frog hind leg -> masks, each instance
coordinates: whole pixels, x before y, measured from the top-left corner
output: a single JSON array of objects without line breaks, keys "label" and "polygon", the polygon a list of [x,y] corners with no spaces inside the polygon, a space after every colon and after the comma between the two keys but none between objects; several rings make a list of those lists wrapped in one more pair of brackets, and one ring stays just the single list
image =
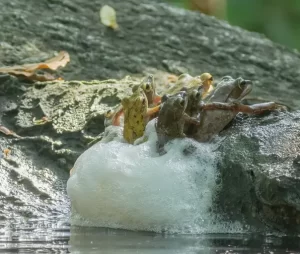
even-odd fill
[{"label": "frog hind leg", "polygon": [[155,106],[156,105],[157,105],[161,103],[161,101],[162,97],[158,95],[154,96],[153,102]]},{"label": "frog hind leg", "polygon": [[208,104],[202,105],[202,109],[207,110],[230,110],[230,111],[246,113],[251,114],[258,114],[262,113],[266,111],[271,111],[284,108],[282,106],[277,104],[273,102],[262,103],[250,105],[246,105],[238,103],[224,103],[214,102]]},{"label": "frog hind leg", "polygon": [[195,145],[192,144],[188,145],[188,146],[184,148],[183,153],[186,157],[187,156],[194,154],[194,153],[197,149]]},{"label": "frog hind leg", "polygon": [[156,149],[157,153],[161,156],[167,153],[165,149],[164,148],[164,143],[163,143],[159,141],[157,141],[156,144]]},{"label": "frog hind leg", "polygon": [[167,152],[164,147],[165,145],[166,144],[171,140],[173,139],[171,138],[167,135],[162,133],[157,133],[158,142],[157,140],[156,145],[156,149],[157,153],[161,156],[167,153]]},{"label": "frog hind leg", "polygon": [[120,108],[120,109],[116,111],[113,117],[112,121],[112,125],[116,126],[120,126],[120,119],[121,117],[124,113],[123,107]]}]

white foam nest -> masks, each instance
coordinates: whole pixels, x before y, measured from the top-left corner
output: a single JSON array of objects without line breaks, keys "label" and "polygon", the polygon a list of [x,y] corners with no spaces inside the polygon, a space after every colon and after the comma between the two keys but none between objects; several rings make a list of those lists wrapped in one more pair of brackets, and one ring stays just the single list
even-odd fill
[{"label": "white foam nest", "polygon": [[[158,232],[163,231],[185,233],[220,232],[240,231],[240,225],[225,225],[211,210],[214,192],[217,188],[216,183],[217,172],[216,165],[216,153],[212,152],[213,147],[209,144],[201,144],[190,139],[176,139],[165,146],[166,154],[160,157],[155,151],[157,138],[153,120],[147,125],[146,132],[148,141],[138,145],[133,145],[122,142],[120,129],[115,131],[111,142],[105,143],[99,142],[84,152],[77,160],[74,166],[73,174],[67,182],[67,191],[71,201],[72,208],[71,225],[92,226],[128,229],[133,230],[146,230]],[[183,151],[190,143],[197,147],[196,151],[191,155],[184,155]]]}]

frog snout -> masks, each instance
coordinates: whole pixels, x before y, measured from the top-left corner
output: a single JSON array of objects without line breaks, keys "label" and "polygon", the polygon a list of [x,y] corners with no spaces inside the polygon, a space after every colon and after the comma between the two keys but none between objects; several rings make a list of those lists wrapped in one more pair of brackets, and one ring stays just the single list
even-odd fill
[{"label": "frog snout", "polygon": [[239,85],[242,86],[251,85],[252,83],[252,81],[248,80],[242,80],[244,79],[241,80]]},{"label": "frog snout", "polygon": [[167,102],[167,100],[169,97],[169,96],[165,94],[165,95],[162,96],[161,101],[163,104],[166,100]]}]

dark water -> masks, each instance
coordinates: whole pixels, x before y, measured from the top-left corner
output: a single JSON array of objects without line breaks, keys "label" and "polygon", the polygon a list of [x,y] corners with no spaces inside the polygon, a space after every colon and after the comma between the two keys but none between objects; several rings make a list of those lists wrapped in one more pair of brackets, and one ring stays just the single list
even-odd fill
[{"label": "dark water", "polygon": [[0,232],[0,253],[88,253],[152,253],[156,254],[187,253],[272,253],[300,253],[300,237],[282,237],[247,234],[216,234],[194,235],[169,235],[157,234],[146,232],[137,232],[97,228],[69,227],[68,218],[60,217],[53,217],[46,220],[31,220],[19,222],[2,222]]}]

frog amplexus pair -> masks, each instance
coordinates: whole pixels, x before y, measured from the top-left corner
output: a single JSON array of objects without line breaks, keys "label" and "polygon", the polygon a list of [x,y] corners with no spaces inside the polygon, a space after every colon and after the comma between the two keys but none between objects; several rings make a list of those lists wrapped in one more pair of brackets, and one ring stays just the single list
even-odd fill
[{"label": "frog amplexus pair", "polygon": [[156,130],[158,137],[157,147],[159,154],[165,154],[164,145],[170,140],[176,138],[189,137],[201,142],[207,142],[215,135],[219,133],[236,115],[239,112],[254,114],[258,114],[267,110],[274,110],[281,107],[277,103],[271,102],[249,105],[242,104],[241,100],[252,91],[252,82],[241,78],[234,79],[229,76],[223,77],[214,90],[212,85],[213,81],[212,75],[208,73],[204,73],[196,78],[184,73],[178,79],[174,86],[170,88],[166,95],[162,97],[157,95],[154,79],[152,74],[143,79],[140,85],[133,87],[131,96],[124,98],[115,113],[110,113],[113,125],[120,125],[120,115],[124,116],[123,138],[128,142],[132,144],[139,138],[143,136],[147,124],[149,120],[157,116],[156,125]]}]

